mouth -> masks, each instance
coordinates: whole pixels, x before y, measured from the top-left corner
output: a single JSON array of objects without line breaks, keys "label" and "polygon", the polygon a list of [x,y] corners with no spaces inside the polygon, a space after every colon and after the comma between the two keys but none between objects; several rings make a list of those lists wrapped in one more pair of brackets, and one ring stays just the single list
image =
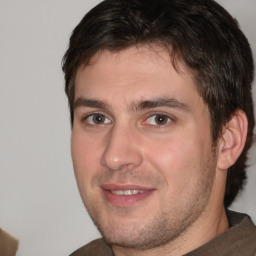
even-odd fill
[{"label": "mouth", "polygon": [[112,193],[116,195],[120,195],[118,196],[122,195],[127,196],[133,195],[136,195],[140,193],[144,193],[147,191],[143,190],[111,190],[111,194]]},{"label": "mouth", "polygon": [[126,206],[131,206],[146,199],[147,198],[156,190],[152,188],[146,188],[135,185],[123,185],[109,184],[105,184],[101,187],[105,200],[106,198],[107,202],[113,205],[121,206],[125,207]]}]

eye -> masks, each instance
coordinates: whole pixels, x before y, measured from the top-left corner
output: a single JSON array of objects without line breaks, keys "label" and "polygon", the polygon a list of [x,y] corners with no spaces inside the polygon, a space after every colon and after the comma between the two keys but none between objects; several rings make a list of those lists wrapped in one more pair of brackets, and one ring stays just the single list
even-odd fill
[{"label": "eye", "polygon": [[86,117],[85,116],[85,120],[88,125],[102,125],[111,123],[111,120],[106,117],[105,115],[99,113],[95,113],[90,115]]},{"label": "eye", "polygon": [[171,122],[172,120],[169,116],[162,114],[155,114],[151,116],[146,119],[145,124],[149,125],[158,126],[163,126]]}]

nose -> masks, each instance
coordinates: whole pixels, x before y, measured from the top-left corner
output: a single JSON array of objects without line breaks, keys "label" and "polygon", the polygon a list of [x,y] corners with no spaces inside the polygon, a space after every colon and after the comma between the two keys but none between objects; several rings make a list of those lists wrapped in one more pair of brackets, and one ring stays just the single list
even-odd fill
[{"label": "nose", "polygon": [[132,131],[130,128],[120,127],[114,126],[107,136],[105,150],[101,158],[101,164],[111,170],[131,170],[135,168],[141,164],[143,159],[141,149],[138,138],[138,133],[136,137],[136,131]]}]

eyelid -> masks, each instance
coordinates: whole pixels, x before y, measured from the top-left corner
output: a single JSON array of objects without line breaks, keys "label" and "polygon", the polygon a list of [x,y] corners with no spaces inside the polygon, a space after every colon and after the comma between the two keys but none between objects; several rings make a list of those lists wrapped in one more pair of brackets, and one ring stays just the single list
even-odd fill
[{"label": "eyelid", "polygon": [[110,119],[106,114],[104,114],[99,111],[96,112],[88,113],[81,118],[81,122],[84,123],[91,117],[95,116],[96,115],[101,115],[110,121],[111,122],[99,124],[94,123],[96,124],[91,124],[87,122],[85,125],[90,126],[99,126],[110,125],[108,124],[112,123],[111,117]]},{"label": "eyelid", "polygon": [[[146,116],[145,121],[142,122],[142,124],[149,126],[151,126],[157,128],[163,128],[167,126],[171,123],[176,121],[176,118],[169,114],[167,114],[163,112],[153,112],[155,113],[151,113]],[[160,125],[158,124],[153,125],[151,124],[147,124],[146,121],[150,118],[155,117],[153,116],[157,116],[157,115],[166,117],[170,120],[165,124]]]}]

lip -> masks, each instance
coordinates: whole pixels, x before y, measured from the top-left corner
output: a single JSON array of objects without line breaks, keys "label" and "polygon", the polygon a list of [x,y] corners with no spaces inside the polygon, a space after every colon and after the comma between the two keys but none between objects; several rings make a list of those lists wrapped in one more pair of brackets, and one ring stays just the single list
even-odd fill
[{"label": "lip", "polygon": [[[144,200],[150,196],[156,189],[132,184],[121,184],[123,185],[115,184],[105,184],[101,186],[102,191],[105,198],[109,203],[113,205],[126,207],[131,206],[139,202]],[[115,194],[110,191],[139,191],[139,193],[125,195]]]}]

